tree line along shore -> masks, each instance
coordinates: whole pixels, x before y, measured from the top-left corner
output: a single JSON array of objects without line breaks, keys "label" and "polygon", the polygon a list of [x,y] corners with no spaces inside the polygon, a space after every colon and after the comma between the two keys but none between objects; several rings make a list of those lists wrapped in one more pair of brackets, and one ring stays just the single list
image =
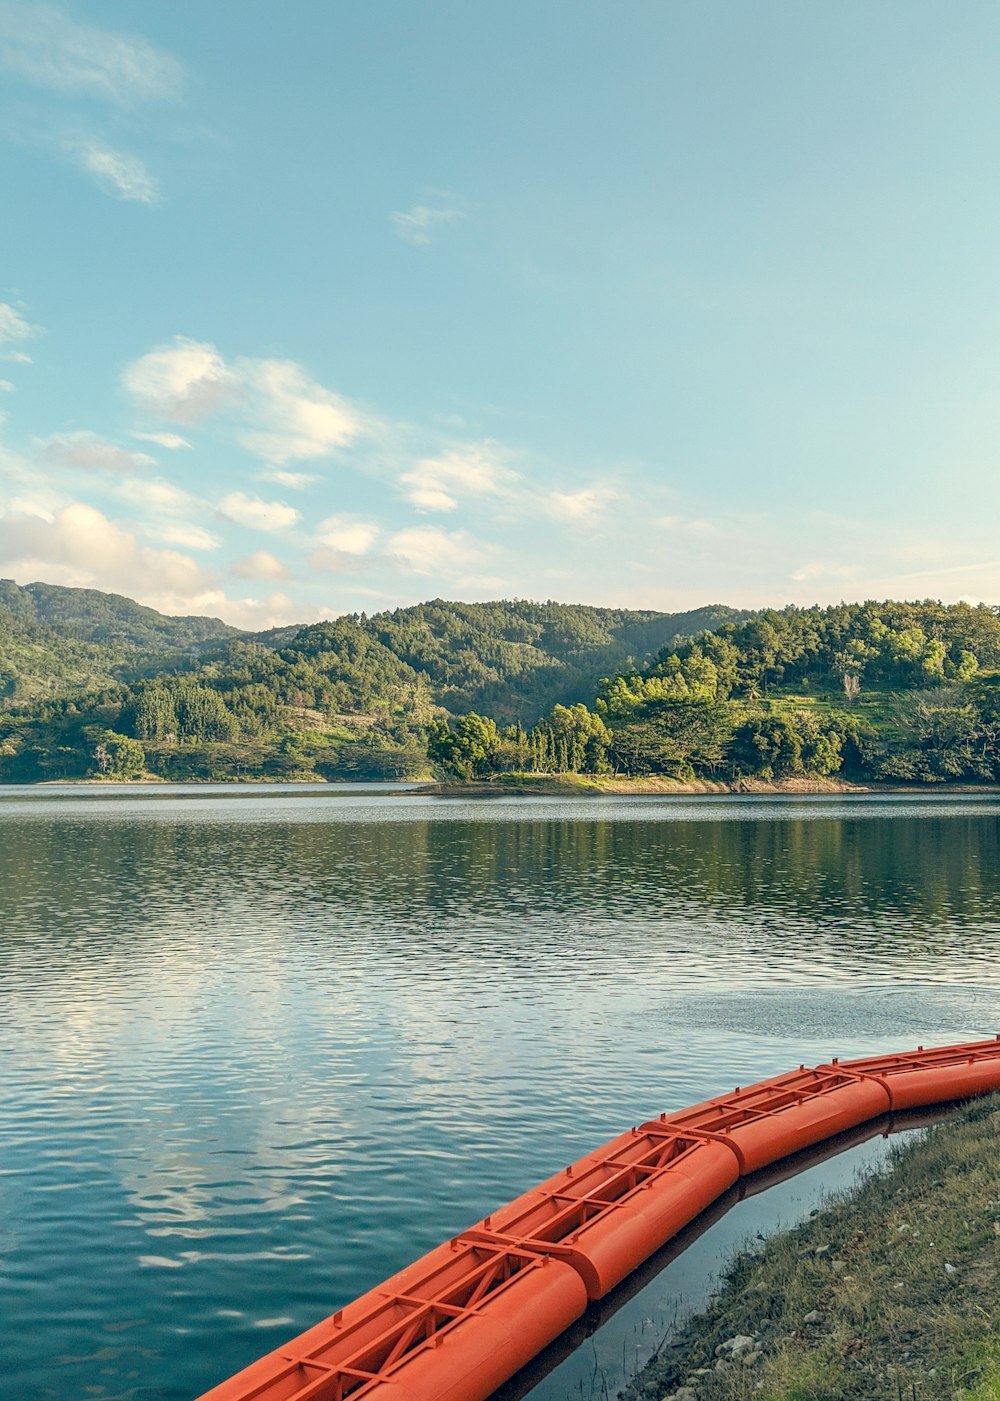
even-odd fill
[{"label": "tree line along shore", "polygon": [[652,1360],[621,1393],[621,1401],[896,1401],[996,1401],[1000,1396],[1000,1095],[969,1104],[952,1117],[891,1150],[886,1167],[872,1171],[794,1229],[755,1242],[734,1258],[709,1308],[666,1337]]},{"label": "tree line along shore", "polygon": [[992,606],[889,601],[744,613],[718,604],[677,615],[520,601],[474,604],[444,602],[250,635],[208,618],[168,618],[112,594],[0,581],[0,782],[163,779],[169,781],[407,779],[532,791],[554,784],[563,791],[801,791],[885,785],[991,785],[1000,780],[1000,613]]}]

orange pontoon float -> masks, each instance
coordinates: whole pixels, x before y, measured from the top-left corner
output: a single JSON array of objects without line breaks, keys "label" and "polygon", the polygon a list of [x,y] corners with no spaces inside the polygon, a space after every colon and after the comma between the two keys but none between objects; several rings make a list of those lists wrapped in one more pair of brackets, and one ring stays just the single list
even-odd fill
[{"label": "orange pontoon float", "polygon": [[960,1100],[1000,1089],[1000,1036],[990,1041],[800,1068],[648,1122],[616,1138],[434,1250],[328,1318],[207,1392],[199,1401],[486,1401],[492,1393],[712,1203],[740,1178],[886,1113]]}]

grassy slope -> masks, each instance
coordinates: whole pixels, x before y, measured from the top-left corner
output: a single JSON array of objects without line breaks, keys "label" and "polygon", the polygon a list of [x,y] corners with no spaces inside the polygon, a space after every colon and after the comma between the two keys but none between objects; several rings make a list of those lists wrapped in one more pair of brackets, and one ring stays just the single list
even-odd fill
[{"label": "grassy slope", "polygon": [[[621,1394],[629,1401],[655,1401],[680,1394],[678,1401],[928,1401],[1000,1398],[1000,1095],[968,1106],[962,1113],[893,1151],[889,1171],[871,1175],[800,1227],[769,1239],[760,1250],[737,1257],[713,1306],[695,1318]],[[755,1340],[745,1353],[751,1360],[718,1365],[717,1349],[738,1335]]]}]

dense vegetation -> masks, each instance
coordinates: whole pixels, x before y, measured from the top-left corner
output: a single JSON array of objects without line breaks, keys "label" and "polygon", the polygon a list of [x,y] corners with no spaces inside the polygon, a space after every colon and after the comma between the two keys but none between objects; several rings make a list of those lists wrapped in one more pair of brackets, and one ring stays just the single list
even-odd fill
[{"label": "dense vegetation", "polygon": [[194,661],[200,653],[239,633],[216,618],[168,618],[129,599],[96,591],[34,583],[20,588],[12,580],[0,579],[0,710],[47,697],[79,693]]},{"label": "dense vegetation", "polygon": [[0,780],[19,781],[99,775],[122,779],[150,772],[172,778],[411,776],[436,771],[444,777],[487,779],[508,773],[649,776],[731,782],[836,776],[856,781],[991,782],[1000,779],[1000,611],[983,606],[888,602],[738,614],[721,606],[673,615],[518,602],[467,604],[442,602],[252,636],[209,619],[169,619],[125,600],[88,591],[5,585],[0,593]]},{"label": "dense vegetation", "polygon": [[1000,776],[1000,615],[995,608],[926,603],[873,603],[766,612],[698,634],[663,652],[646,668],[631,670],[603,681],[593,709],[556,707],[529,736],[512,727],[500,731],[475,714],[445,732],[439,725],[431,736],[431,755],[464,776],[508,768],[727,780],[841,776],[854,780],[995,782]]},{"label": "dense vegetation", "polygon": [[[476,605],[442,602],[259,635],[240,634],[208,619],[170,619],[111,596],[33,585],[24,591],[8,585],[16,607],[0,607],[0,779],[12,782],[97,775],[123,779],[149,771],[171,778],[400,776],[428,771],[428,736],[480,705],[522,732],[561,699],[593,701],[601,674],[650,658],[678,637],[741,616],[729,608],[708,608],[677,615],[518,602]],[[557,761],[563,751],[545,750]]]}]

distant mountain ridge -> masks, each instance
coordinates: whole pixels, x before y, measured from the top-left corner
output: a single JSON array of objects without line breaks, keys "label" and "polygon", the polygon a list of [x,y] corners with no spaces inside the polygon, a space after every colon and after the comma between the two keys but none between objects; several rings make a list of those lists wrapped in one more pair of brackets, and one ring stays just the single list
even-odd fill
[{"label": "distant mountain ridge", "polygon": [[41,698],[90,691],[197,655],[204,649],[243,634],[218,619],[196,617],[170,618],[121,595],[35,582],[21,587],[11,579],[0,579],[0,708]]},{"label": "distant mountain ridge", "polygon": [[8,579],[0,579],[0,607],[25,627],[47,628],[64,637],[100,644],[123,645],[145,650],[181,650],[197,643],[241,635],[241,630],[212,617],[169,617],[124,596],[91,589],[76,588],[36,582],[21,586]]},{"label": "distant mountain ridge", "polygon": [[1000,782],[1000,608],[891,600],[743,613],[720,604],[676,614],[511,600],[469,604],[438,599],[416,606],[252,634],[206,618],[169,618],[112,594],[5,582],[0,587],[0,782],[74,778],[263,779],[367,778],[439,775],[492,780],[507,774],[660,776],[679,782],[828,781]]}]

